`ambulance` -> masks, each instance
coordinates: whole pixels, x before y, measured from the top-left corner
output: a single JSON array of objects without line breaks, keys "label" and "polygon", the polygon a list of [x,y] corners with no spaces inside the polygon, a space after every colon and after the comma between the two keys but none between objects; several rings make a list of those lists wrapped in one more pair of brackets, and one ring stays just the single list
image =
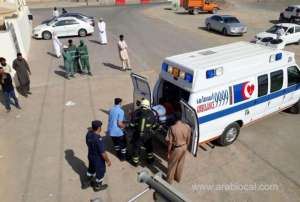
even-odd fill
[{"label": "ambulance", "polygon": [[238,42],[220,46],[169,57],[163,61],[161,71],[152,93],[146,78],[142,76],[132,73],[131,76],[133,82],[134,92],[134,103],[143,98],[151,100],[153,106],[160,104],[160,99],[168,100],[173,105],[174,109],[181,113],[182,120],[188,123],[193,129],[192,139],[190,147],[192,155],[196,156],[199,144],[205,143],[215,140],[221,145],[225,146],[233,143],[237,138],[241,128],[252,123],[257,120],[273,113],[288,109],[294,113],[300,113],[300,70],[294,58],[294,53],[247,42]]}]

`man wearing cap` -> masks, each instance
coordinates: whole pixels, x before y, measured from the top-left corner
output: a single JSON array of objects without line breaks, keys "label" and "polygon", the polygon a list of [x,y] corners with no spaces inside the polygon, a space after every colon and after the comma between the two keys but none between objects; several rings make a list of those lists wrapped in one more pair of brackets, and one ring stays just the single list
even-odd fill
[{"label": "man wearing cap", "polygon": [[74,76],[73,59],[71,54],[69,50],[68,51],[68,46],[63,46],[64,50],[62,54],[63,55],[64,63],[64,68],[66,72],[66,77],[68,80],[71,75],[71,77],[75,77]]},{"label": "man wearing cap", "polygon": [[176,182],[180,182],[182,176],[184,164],[185,156],[189,144],[192,131],[191,127],[187,124],[183,122],[179,119],[179,114],[175,112],[175,119],[174,123],[169,129],[166,137],[166,141],[168,144],[168,164],[167,181],[171,184],[175,178]]},{"label": "man wearing cap", "polygon": [[132,120],[131,121],[130,126],[135,129],[132,139],[131,144],[132,142],[132,160],[134,165],[136,166],[139,164],[140,160],[140,151],[142,145],[146,148],[147,158],[147,162],[151,165],[154,161],[153,151],[152,138],[153,132],[157,127],[157,120],[154,113],[151,109],[149,100],[145,99],[144,98],[141,102],[140,108],[136,110],[133,114]]},{"label": "man wearing cap", "polygon": [[[105,151],[104,144],[101,136],[100,135],[102,124],[102,122],[98,120],[94,120],[96,121],[92,121],[92,130],[88,131],[87,135],[86,136],[86,143],[88,147],[88,156],[89,166],[87,172],[88,181],[90,182],[93,187],[94,191],[100,191],[105,189],[109,186],[107,184],[103,184],[103,180],[106,170],[106,164],[111,167],[111,163],[109,158]],[[96,177],[94,181],[93,177]]]},{"label": "man wearing cap", "polygon": [[127,151],[127,145],[125,133],[124,134],[123,128],[125,128],[124,117],[124,110],[121,108],[122,100],[121,98],[115,98],[114,102],[114,106],[110,109],[108,123],[108,133],[111,137],[114,145],[114,149],[117,155],[122,162],[126,159]]}]

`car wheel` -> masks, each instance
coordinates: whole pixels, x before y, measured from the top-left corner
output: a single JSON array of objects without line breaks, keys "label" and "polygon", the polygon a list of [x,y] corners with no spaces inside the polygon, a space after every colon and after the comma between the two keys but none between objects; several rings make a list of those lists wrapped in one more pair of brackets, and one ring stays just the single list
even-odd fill
[{"label": "car wheel", "polygon": [[198,9],[193,9],[193,15],[197,15],[199,13]]},{"label": "car wheel", "polygon": [[237,123],[235,122],[227,126],[222,134],[217,140],[218,143],[222,146],[226,146],[232,144],[237,138],[239,134],[240,130],[240,125]]},{"label": "car wheel", "polygon": [[42,38],[46,40],[50,40],[52,37],[52,36],[51,32],[47,31],[44,31],[42,34]]},{"label": "car wheel", "polygon": [[210,31],[211,31],[211,26],[209,22],[206,26],[207,30]]},{"label": "car wheel", "polygon": [[87,31],[85,29],[81,29],[78,31],[78,35],[81,37],[85,37],[87,35]]},{"label": "car wheel", "polygon": [[293,114],[300,114],[300,99],[296,104],[289,108],[289,112]]},{"label": "car wheel", "polygon": [[227,29],[225,28],[223,28],[222,32],[224,36],[227,36],[228,34]]},{"label": "car wheel", "polygon": [[212,11],[212,14],[216,14],[218,11],[217,7],[216,9],[215,7]]}]

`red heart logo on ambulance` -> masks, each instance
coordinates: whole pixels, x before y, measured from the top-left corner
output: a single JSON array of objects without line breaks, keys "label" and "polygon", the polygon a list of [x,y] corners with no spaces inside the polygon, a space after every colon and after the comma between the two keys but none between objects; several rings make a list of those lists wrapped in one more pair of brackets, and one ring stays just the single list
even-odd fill
[{"label": "red heart logo on ambulance", "polygon": [[255,88],[254,84],[249,85],[247,87],[247,91],[250,97],[253,93]]}]

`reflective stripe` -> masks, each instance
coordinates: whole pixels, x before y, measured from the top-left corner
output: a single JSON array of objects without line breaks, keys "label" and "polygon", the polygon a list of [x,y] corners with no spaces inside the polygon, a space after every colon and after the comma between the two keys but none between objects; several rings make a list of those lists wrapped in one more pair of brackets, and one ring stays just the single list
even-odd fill
[{"label": "reflective stripe", "polygon": [[85,174],[89,177],[96,176],[96,173],[92,174],[88,172]]},{"label": "reflective stripe", "polygon": [[142,122],[140,127],[142,128],[140,128],[141,134],[144,130],[145,126],[145,121],[146,121],[143,117]]},{"label": "reflective stripe", "polygon": [[96,182],[99,183],[103,181],[103,178],[99,179],[96,178]]},{"label": "reflective stripe", "polygon": [[121,153],[126,153],[127,149],[123,149],[122,148]]},{"label": "reflective stripe", "polygon": [[151,124],[146,124],[147,129],[149,127],[151,127]]},{"label": "reflective stripe", "polygon": [[134,163],[138,163],[139,161],[139,157],[133,157],[132,159]]}]

